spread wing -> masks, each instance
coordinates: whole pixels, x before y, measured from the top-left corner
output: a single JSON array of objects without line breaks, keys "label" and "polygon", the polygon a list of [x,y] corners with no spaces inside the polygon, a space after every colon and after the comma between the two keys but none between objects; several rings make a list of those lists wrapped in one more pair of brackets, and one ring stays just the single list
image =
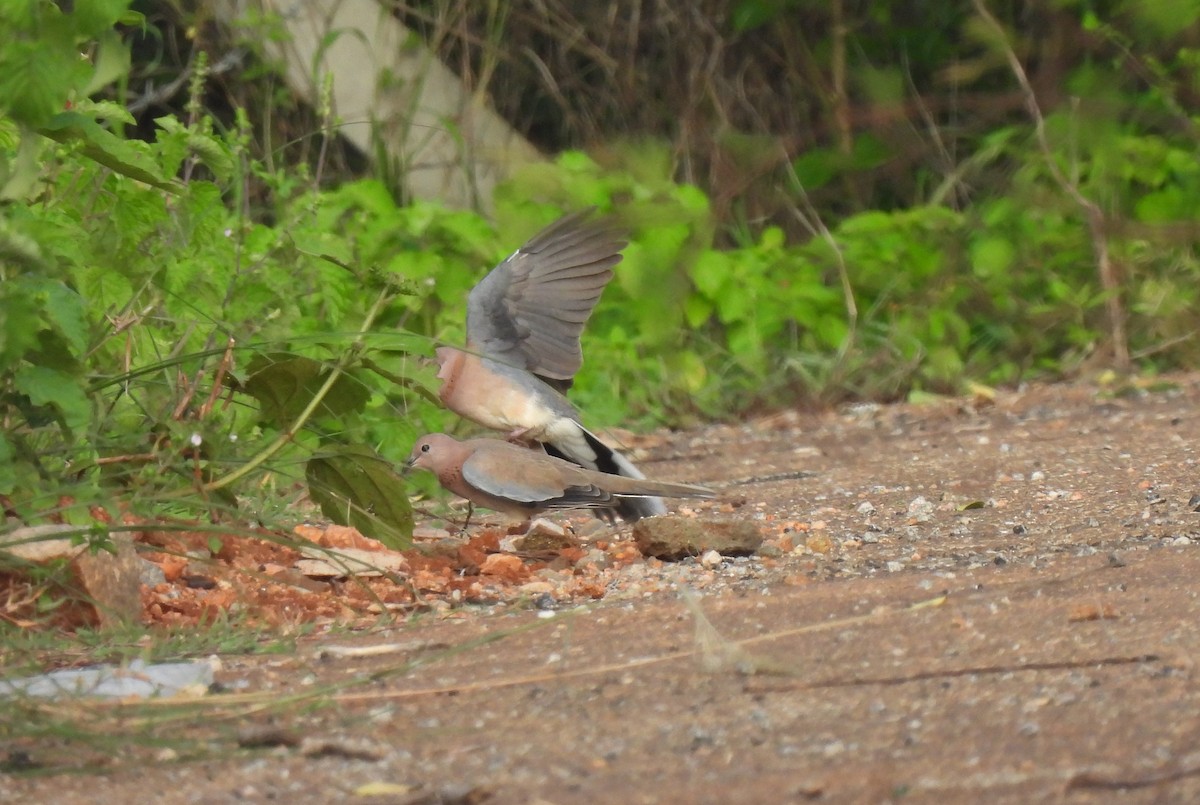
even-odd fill
[{"label": "spread wing", "polygon": [[579,336],[620,259],[626,240],[605,221],[591,219],[592,209],[564,216],[543,230],[496,267],[475,286],[468,297],[467,326],[467,346],[504,363],[526,369],[564,392],[583,362]]}]

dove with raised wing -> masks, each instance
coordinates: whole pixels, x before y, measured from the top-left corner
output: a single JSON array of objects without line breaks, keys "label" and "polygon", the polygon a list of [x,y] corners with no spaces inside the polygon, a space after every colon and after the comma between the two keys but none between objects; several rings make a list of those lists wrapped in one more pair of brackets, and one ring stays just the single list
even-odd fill
[{"label": "dove with raised wing", "polygon": [[459,441],[445,434],[437,433],[423,436],[416,443],[407,462],[407,466],[432,470],[443,488],[482,507],[492,509],[523,520],[548,509],[603,509],[615,507],[619,502],[649,496],[664,497],[711,498],[716,495],[712,490],[699,486],[625,477],[591,470],[549,455],[536,448],[529,448],[496,439],[474,439]]},{"label": "dove with raised wing", "polygon": [[[440,378],[439,399],[451,410],[482,425],[505,433],[509,439],[541,443],[548,453],[590,469],[636,479],[645,477],[631,462],[584,427],[578,410],[563,396],[583,362],[579,337],[627,243],[609,224],[591,218],[591,209],[563,217],[537,234],[474,286],[468,297],[465,348],[441,347],[436,350]],[[611,521],[613,509],[627,521],[666,513],[666,505],[656,497],[617,498],[611,508],[597,507],[597,512]]]}]

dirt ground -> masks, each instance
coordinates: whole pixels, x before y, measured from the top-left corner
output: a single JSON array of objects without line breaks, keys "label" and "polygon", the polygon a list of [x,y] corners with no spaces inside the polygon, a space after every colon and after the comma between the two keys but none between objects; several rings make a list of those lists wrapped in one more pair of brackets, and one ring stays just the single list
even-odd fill
[{"label": "dirt ground", "polygon": [[[617,563],[591,598],[556,595],[558,568],[531,577],[526,595],[430,609],[401,625],[305,637],[294,656],[224,657],[217,678],[231,707],[203,727],[225,753],[198,763],[163,749],[153,762],[116,764],[104,774],[0,777],[0,802],[395,802],[399,803],[1058,802],[1200,802],[1200,688],[1192,659],[1200,650],[1200,452],[1200,375],[1135,389],[1058,385],[923,405],[861,406],[823,413],[793,413],[644,441],[637,460],[650,477],[707,483],[722,491],[710,514],[760,522],[767,540],[761,554],[707,567],[697,560]],[[264,693],[297,706],[231,706],[264,701]],[[333,691],[310,707],[306,691]],[[588,539],[620,541],[602,529]]]}]

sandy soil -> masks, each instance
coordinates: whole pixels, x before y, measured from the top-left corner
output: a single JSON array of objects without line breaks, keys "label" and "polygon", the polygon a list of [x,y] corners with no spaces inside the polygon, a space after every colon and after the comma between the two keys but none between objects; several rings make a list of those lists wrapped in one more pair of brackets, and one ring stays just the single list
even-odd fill
[{"label": "sandy soil", "polygon": [[[491,602],[428,608],[401,625],[305,638],[293,656],[222,658],[220,706],[203,723],[181,720],[177,730],[205,736],[203,761],[169,748],[149,746],[99,773],[41,776],[0,775],[0,800],[27,802],[329,802],[349,800],[410,803],[759,802],[1200,802],[1200,694],[1192,659],[1200,649],[1199,377],[1189,375],[1152,388],[1114,392],[1087,385],[1042,387],[985,399],[797,413],[644,441],[638,458],[649,476],[711,483],[723,491],[714,513],[761,522],[767,541],[762,554],[707,568],[694,558],[677,563],[627,561],[591,578],[604,586],[587,596],[567,594],[555,575],[580,576],[568,566],[521,579],[527,594],[491,597]],[[69,744],[35,747],[43,761]],[[594,530],[589,539],[620,543],[613,534]]]}]

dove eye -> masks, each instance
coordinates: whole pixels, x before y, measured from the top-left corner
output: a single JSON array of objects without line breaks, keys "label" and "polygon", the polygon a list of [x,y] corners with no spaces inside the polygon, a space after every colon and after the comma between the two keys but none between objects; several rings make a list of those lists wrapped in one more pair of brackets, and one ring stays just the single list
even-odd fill
[{"label": "dove eye", "polygon": [[422,444],[420,450],[421,448],[421,452],[425,453],[429,452],[430,448],[430,444]]}]

